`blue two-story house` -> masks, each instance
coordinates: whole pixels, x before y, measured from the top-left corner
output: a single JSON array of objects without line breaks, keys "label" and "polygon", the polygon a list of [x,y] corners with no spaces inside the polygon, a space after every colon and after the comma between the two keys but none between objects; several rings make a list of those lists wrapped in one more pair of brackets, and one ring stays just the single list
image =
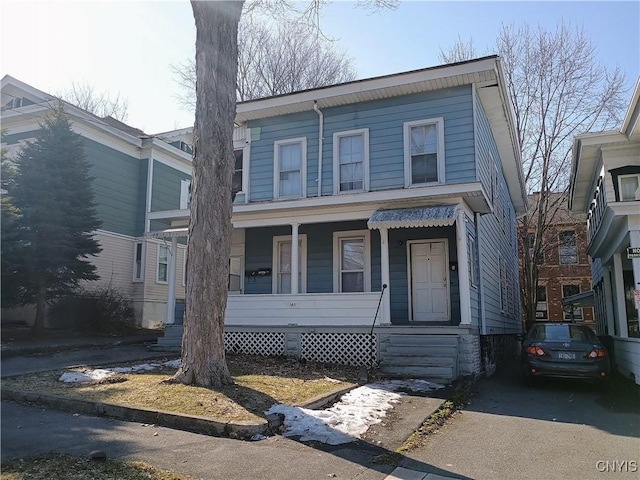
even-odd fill
[{"label": "blue two-story house", "polygon": [[[516,230],[516,217],[526,212],[526,198],[518,142],[499,57],[493,56],[465,62],[357,81],[237,104],[235,139],[236,158],[235,197],[232,219],[234,233],[231,257],[230,293],[225,323],[225,345],[229,351],[294,357],[333,363],[368,365],[374,360],[387,372],[447,379],[491,370],[502,353],[514,353],[516,335],[521,331]],[[184,235],[188,210],[151,213],[152,219],[172,222],[172,228],[152,234],[167,237]],[[180,345],[181,325],[168,326],[163,345]]]}]

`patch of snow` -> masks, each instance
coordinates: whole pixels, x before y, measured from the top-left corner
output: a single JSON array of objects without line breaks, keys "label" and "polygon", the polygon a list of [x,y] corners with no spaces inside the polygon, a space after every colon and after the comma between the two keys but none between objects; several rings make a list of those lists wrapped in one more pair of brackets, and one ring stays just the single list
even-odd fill
[{"label": "patch of snow", "polygon": [[83,383],[103,380],[117,373],[134,373],[148,371],[152,371],[163,367],[178,368],[180,364],[180,358],[162,363],[148,363],[130,366],[128,367],[116,367],[109,369],[98,369],[94,370],[86,369],[81,372],[65,372],[59,379],[59,381],[67,383]]},{"label": "patch of snow", "polygon": [[301,441],[317,441],[333,445],[337,445],[351,442],[361,437],[372,424],[380,423],[395,403],[399,402],[405,391],[420,392],[426,392],[442,388],[444,386],[422,380],[392,380],[363,385],[341,396],[341,400],[326,410],[312,410],[299,407],[291,407],[280,404],[272,406],[265,414],[279,413],[285,416],[284,424],[286,429],[284,435],[290,437],[300,437]]},{"label": "patch of snow", "polygon": [[67,372],[63,373],[59,379],[59,381],[67,383],[83,383],[103,380],[115,374],[115,372],[113,371],[102,369],[98,369],[94,370],[86,370],[82,372]]}]

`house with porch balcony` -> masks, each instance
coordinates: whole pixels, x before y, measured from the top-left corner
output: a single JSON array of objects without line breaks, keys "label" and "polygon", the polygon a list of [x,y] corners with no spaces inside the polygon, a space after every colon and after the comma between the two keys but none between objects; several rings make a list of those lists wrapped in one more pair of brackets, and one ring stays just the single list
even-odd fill
[{"label": "house with porch balcony", "polygon": [[578,307],[582,304],[594,304],[597,334],[611,336],[615,366],[622,374],[635,379],[636,384],[640,384],[640,329],[639,325],[640,267],[640,78],[638,80],[620,130],[581,134],[574,139],[569,202],[569,209],[587,215],[587,252],[591,258],[591,267],[593,290],[565,301]]},{"label": "house with porch balcony", "polygon": [[[225,348],[231,352],[290,356],[308,360],[355,365],[378,364],[383,371],[448,380],[467,374],[490,373],[501,356],[516,353],[516,335],[521,332],[516,227],[516,217],[526,212],[527,204],[517,138],[499,56],[490,57],[238,103],[233,144],[236,150],[236,174],[234,179],[233,238],[230,261],[229,295],[225,323]],[[172,240],[175,249],[188,224],[189,209],[150,213],[150,219],[166,227],[147,235]],[[158,346],[179,348],[182,329],[179,319],[168,318],[164,337]],[[172,260],[169,271],[182,267]]]}]

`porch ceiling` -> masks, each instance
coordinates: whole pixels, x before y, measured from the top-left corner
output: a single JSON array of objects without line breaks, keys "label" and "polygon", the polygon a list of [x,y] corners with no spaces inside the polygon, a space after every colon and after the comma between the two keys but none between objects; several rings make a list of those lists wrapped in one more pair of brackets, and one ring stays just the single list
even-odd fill
[{"label": "porch ceiling", "polygon": [[148,238],[165,238],[184,237],[188,237],[188,228],[172,228],[163,230],[147,232],[145,235]]},{"label": "porch ceiling", "polygon": [[457,205],[442,205],[440,206],[423,206],[407,208],[383,210],[378,210],[373,213],[368,222],[368,229],[393,228],[410,228],[431,227],[450,226],[454,224],[457,214]]}]

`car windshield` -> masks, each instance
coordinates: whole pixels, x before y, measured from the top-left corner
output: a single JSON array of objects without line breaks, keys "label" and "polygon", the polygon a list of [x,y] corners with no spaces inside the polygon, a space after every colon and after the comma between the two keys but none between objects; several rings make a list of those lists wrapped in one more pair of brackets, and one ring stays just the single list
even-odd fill
[{"label": "car windshield", "polygon": [[569,340],[580,341],[597,341],[597,338],[591,329],[582,326],[561,324],[562,325],[537,325],[532,328],[530,335],[531,340],[539,340],[564,341]]}]

